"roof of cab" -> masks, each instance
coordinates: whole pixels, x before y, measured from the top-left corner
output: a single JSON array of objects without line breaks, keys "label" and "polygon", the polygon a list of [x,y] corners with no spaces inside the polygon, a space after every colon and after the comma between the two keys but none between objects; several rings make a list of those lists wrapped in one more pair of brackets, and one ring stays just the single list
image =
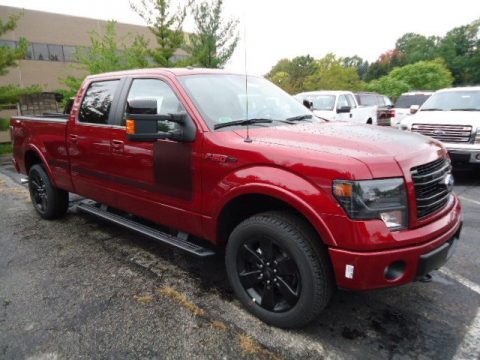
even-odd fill
[{"label": "roof of cab", "polygon": [[221,74],[244,75],[238,73],[226,70],[218,69],[196,68],[148,68],[144,69],[140,69],[128,70],[112,72],[104,73],[93,75],[89,75],[86,79],[93,79],[115,77],[127,76],[150,75],[161,75],[180,76],[187,75],[210,74]]},{"label": "roof of cab", "polygon": [[439,90],[436,92],[443,92],[462,91],[480,91],[480,86],[467,86],[465,87],[446,88],[444,89]]}]

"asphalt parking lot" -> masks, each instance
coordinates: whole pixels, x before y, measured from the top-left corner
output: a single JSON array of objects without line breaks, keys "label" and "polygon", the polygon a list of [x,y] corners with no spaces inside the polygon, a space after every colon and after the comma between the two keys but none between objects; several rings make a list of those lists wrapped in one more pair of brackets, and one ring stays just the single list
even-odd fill
[{"label": "asphalt parking lot", "polygon": [[26,188],[21,185],[6,157],[0,159],[0,359],[134,358],[189,359],[480,359],[480,245],[480,171],[464,171],[456,173],[456,193],[460,196],[464,211],[463,231],[454,256],[441,271],[433,272],[432,282],[411,284],[399,288],[359,293],[338,291],[323,314],[306,328],[299,330],[283,330],[267,326],[246,312],[234,298],[226,279],[221,253],[212,260],[200,260],[99,221],[75,211],[75,197],[66,218],[56,221],[41,221],[31,206]]}]

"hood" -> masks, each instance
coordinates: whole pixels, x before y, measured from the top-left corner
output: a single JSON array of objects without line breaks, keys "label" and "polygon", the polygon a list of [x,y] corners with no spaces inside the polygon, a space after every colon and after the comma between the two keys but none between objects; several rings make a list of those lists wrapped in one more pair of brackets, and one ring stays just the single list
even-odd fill
[{"label": "hood", "polygon": [[[326,153],[353,158],[362,162],[368,166],[374,177],[388,177],[397,176],[400,171],[396,161],[403,161],[408,158],[413,158],[422,153],[429,152],[443,152],[442,147],[438,141],[415,133],[401,131],[397,129],[358,124],[347,122],[336,122],[312,123],[308,122],[295,125],[288,125],[276,127],[250,128],[250,137],[254,142],[258,142],[297,149],[300,157],[302,151],[306,150],[321,153]],[[246,136],[244,129],[236,131],[239,135]]]},{"label": "hood", "polygon": [[480,111],[420,111],[415,114],[407,117],[402,120],[402,124],[405,125],[410,126],[415,123],[437,124],[446,125],[470,125],[474,127],[474,128],[480,126]]},{"label": "hood", "polygon": [[330,120],[334,120],[336,116],[336,112],[332,110],[331,111],[327,110],[319,110],[313,109],[312,112],[317,116],[324,119]]}]

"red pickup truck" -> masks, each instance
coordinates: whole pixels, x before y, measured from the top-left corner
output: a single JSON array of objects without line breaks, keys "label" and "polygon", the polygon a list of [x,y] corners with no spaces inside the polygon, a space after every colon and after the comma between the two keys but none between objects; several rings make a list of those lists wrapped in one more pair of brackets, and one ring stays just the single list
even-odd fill
[{"label": "red pickup truck", "polygon": [[446,262],[461,231],[461,208],[458,198],[452,193],[453,181],[448,154],[439,141],[416,134],[343,122],[328,123],[318,118],[293,98],[263,78],[234,74],[218,70],[182,69],[150,69],[88,76],[76,96],[70,115],[54,117],[16,117],[11,120],[15,168],[27,176],[33,205],[42,218],[53,219],[67,212],[69,191],[90,199],[78,205],[78,209],[199,256],[213,255],[215,249],[225,248],[226,271],[232,288],[245,307],[265,322],[282,327],[300,327],[316,317],[327,304],[335,288],[362,290],[401,285],[423,277]]}]

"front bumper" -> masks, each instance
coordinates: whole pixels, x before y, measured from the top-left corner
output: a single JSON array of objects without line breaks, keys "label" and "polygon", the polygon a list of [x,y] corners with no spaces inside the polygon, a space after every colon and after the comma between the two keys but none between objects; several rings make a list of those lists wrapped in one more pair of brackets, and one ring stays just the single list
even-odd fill
[{"label": "front bumper", "polygon": [[[462,225],[461,216],[459,212],[448,228],[439,235],[422,244],[408,246],[400,248],[369,252],[354,251],[331,247],[329,251],[333,266],[338,287],[353,290],[364,290],[402,285],[413,281],[442,266],[451,255],[455,242],[459,239]],[[431,224],[425,228],[430,228]]]},{"label": "front bumper", "polygon": [[447,146],[446,145],[449,155],[453,162],[457,162],[473,164],[480,164],[480,148],[474,148],[470,149],[458,148]]}]

